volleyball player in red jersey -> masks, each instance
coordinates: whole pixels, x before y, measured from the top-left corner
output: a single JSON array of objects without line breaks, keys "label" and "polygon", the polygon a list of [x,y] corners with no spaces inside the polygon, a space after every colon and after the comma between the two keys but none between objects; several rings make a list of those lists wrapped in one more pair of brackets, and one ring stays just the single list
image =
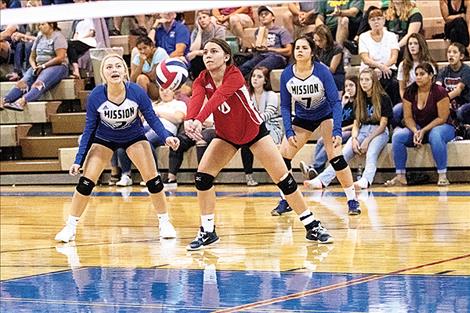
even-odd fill
[{"label": "volleyball player in red jersey", "polygon": [[[273,180],[284,193],[289,204],[299,216],[307,231],[306,238],[311,241],[322,243],[329,243],[333,241],[332,237],[310,211],[292,175],[288,170],[279,152],[253,103],[250,99],[249,93],[242,75],[238,68],[232,65],[232,57],[230,47],[223,39],[211,39],[204,45],[203,60],[206,68],[193,83],[193,92],[188,109],[185,125],[185,130],[188,136],[195,140],[201,140],[202,123],[212,112],[216,126],[216,138],[212,140],[199,164],[195,179],[201,215],[201,226],[195,239],[187,246],[187,250],[198,250],[215,243],[219,240],[215,230],[214,219],[214,214],[216,198],[213,181],[222,168],[230,161],[239,148],[246,145],[261,163]],[[208,102],[203,106],[206,97]]]}]

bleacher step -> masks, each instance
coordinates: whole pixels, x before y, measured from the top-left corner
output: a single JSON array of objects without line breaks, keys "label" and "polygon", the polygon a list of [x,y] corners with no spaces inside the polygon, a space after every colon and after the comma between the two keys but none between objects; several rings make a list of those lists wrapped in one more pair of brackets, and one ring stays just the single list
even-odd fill
[{"label": "bleacher step", "polygon": [[52,126],[52,134],[82,134],[85,124],[86,112],[77,112],[75,113],[61,113],[51,114],[50,119]]},{"label": "bleacher step", "polygon": [[50,114],[56,113],[62,101],[40,101],[38,102],[30,102],[25,108],[23,112],[18,112],[7,110],[0,111],[0,124],[13,124],[36,123],[48,123]]},{"label": "bleacher step", "polygon": [[30,136],[20,139],[20,143],[22,148],[22,155],[24,159],[33,158],[58,158],[58,149],[66,147],[77,147],[79,135],[70,135],[68,136]]},{"label": "bleacher step", "polygon": [[23,124],[19,125],[0,125],[0,147],[14,147],[19,146],[19,142],[20,138],[26,136],[29,130],[32,126],[32,124]]},{"label": "bleacher step", "polygon": [[43,159],[39,160],[24,160],[2,161],[0,163],[0,172],[3,174],[7,173],[22,172],[34,173],[37,172],[51,172],[60,171],[60,164],[58,159]]}]

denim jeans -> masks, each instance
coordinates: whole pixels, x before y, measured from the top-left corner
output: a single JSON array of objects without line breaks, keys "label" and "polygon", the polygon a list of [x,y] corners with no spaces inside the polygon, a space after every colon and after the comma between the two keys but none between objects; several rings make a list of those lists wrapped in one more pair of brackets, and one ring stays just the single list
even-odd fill
[{"label": "denim jeans", "polygon": [[22,74],[24,75],[28,69],[29,65],[29,58],[30,56],[33,43],[31,42],[27,42],[19,41],[15,43],[14,62],[14,69],[17,73]]},{"label": "denim jeans", "polygon": [[252,59],[249,60],[242,64],[239,68],[244,77],[252,71],[255,67],[263,66],[269,69],[269,70],[276,69],[284,68],[287,64],[286,58],[280,54],[272,52],[266,53],[255,53]]},{"label": "denim jeans", "polygon": [[[447,143],[455,138],[455,128],[449,124],[443,124],[433,128],[427,133],[425,135],[423,143],[429,142],[436,165],[438,173],[447,173],[447,161],[448,157],[447,150]],[[413,147],[413,132],[407,128],[396,128],[392,137],[392,150],[397,174],[402,174],[406,173],[407,152],[406,147]]]},{"label": "denim jeans", "polygon": [[469,103],[461,105],[459,108],[458,108],[456,113],[457,119],[461,124],[470,124],[470,103]]},{"label": "denim jeans", "polygon": [[[366,161],[363,174],[361,175],[372,185],[377,168],[377,161],[379,156],[389,139],[389,131],[387,127],[383,132],[372,139],[369,144],[366,154]],[[335,171],[330,164],[318,177],[324,186],[328,186],[335,177],[336,175]],[[357,139],[360,144],[372,133],[380,126],[378,125],[362,125],[359,130],[359,133]],[[352,148],[352,139],[351,137],[343,148],[343,155],[346,161],[350,161],[354,156],[354,152]]]},{"label": "denim jeans", "polygon": [[[317,141],[316,145],[315,150],[312,161],[313,166],[316,171],[319,172],[323,170],[327,161],[328,161],[328,157],[326,151],[323,140],[323,138],[321,138]],[[343,131],[342,134],[342,144],[345,144],[351,136],[351,131]]]},{"label": "denim jeans", "polygon": [[[5,99],[6,102],[13,102],[17,100],[24,95],[25,100],[29,102],[38,100],[45,92],[49,90],[56,85],[63,79],[67,77],[68,73],[68,67],[65,65],[56,65],[54,66],[48,67],[41,71],[38,76],[34,75],[32,67],[29,68],[22,79],[26,83],[28,87],[28,91],[26,93],[22,90],[15,86],[6,94]],[[40,89],[36,88],[30,88],[36,81],[42,81],[45,87]]]}]

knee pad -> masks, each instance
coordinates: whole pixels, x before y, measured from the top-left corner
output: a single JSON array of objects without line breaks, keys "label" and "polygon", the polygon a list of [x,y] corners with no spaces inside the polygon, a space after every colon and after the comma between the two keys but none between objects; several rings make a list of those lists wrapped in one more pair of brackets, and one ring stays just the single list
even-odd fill
[{"label": "knee pad", "polygon": [[160,175],[157,175],[157,176],[153,178],[146,182],[146,185],[149,191],[149,193],[155,194],[160,192],[163,190],[164,186]]},{"label": "knee pad", "polygon": [[81,194],[85,196],[89,196],[92,192],[93,188],[95,187],[95,183],[89,179],[83,176],[81,177],[80,178],[78,184],[76,187],[76,191]]},{"label": "knee pad", "polygon": [[340,171],[348,167],[348,164],[344,158],[343,155],[340,155],[330,160],[330,164],[331,164],[335,171]]},{"label": "knee pad", "polygon": [[277,184],[277,185],[284,194],[285,195],[289,195],[293,193],[297,190],[297,184],[292,174],[290,173],[289,173],[286,178],[285,178]]},{"label": "knee pad", "polygon": [[209,174],[204,173],[200,172],[197,172],[195,175],[195,185],[197,190],[202,191],[206,191],[213,187],[213,182],[215,178],[215,177]]},{"label": "knee pad", "polygon": [[283,159],[289,171],[292,169],[292,164],[291,166],[292,159],[288,159],[283,157]]}]

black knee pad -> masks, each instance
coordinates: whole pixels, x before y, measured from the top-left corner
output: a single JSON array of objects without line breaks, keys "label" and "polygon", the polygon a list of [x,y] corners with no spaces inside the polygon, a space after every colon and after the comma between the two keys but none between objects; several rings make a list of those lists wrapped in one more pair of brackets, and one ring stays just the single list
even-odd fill
[{"label": "black knee pad", "polygon": [[208,190],[213,187],[213,182],[215,178],[215,177],[209,174],[204,173],[200,172],[197,172],[195,175],[195,183],[196,189],[200,191],[204,191]]},{"label": "black knee pad", "polygon": [[155,194],[160,192],[163,190],[164,186],[160,175],[157,175],[157,176],[153,178],[146,182],[146,185],[149,191],[149,193]]},{"label": "black knee pad", "polygon": [[348,167],[348,164],[344,158],[343,155],[340,155],[330,160],[330,164],[331,164],[335,171],[340,171]]},{"label": "black knee pad", "polygon": [[292,165],[291,164],[292,160],[290,159],[284,158],[283,156],[283,159],[289,171],[292,169]]},{"label": "black knee pad", "polygon": [[284,194],[285,195],[289,195],[293,193],[297,190],[297,184],[292,174],[290,173],[289,173],[286,178],[279,182],[277,185]]},{"label": "black knee pad", "polygon": [[78,184],[76,187],[76,191],[81,194],[85,196],[89,196],[92,192],[93,188],[95,187],[95,183],[89,179],[83,176],[81,177],[80,178]]}]

